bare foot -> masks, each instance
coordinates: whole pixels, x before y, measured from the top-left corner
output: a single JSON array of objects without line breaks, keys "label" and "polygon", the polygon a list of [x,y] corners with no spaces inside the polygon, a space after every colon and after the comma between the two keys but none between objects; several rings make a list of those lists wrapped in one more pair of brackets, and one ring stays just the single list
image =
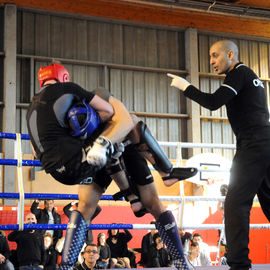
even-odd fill
[{"label": "bare foot", "polygon": [[165,186],[169,187],[176,183],[177,182],[179,182],[179,179],[174,178],[170,178],[172,179],[163,180]]}]

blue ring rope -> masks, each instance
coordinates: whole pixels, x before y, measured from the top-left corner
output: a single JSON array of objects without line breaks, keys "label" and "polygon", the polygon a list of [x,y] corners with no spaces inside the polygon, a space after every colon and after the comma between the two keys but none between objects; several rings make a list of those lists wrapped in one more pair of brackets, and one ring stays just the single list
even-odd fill
[{"label": "blue ring rope", "polygon": [[[118,229],[134,229],[133,224],[90,224],[89,227],[89,229],[94,230],[99,230]],[[65,230],[67,229],[67,224],[24,224],[24,229],[28,229],[43,230],[45,229]],[[19,225],[17,224],[9,224],[5,225],[0,225],[0,230],[19,230]]]},{"label": "blue ring rope", "polygon": [[[6,133],[0,132],[0,138],[8,139],[12,139],[16,140],[16,134],[12,133]],[[21,139],[26,140],[30,140],[30,138],[28,134],[21,134]]]},{"label": "blue ring rope", "polygon": [[[22,160],[22,166],[42,166],[42,163],[38,160]],[[0,159],[0,165],[8,165],[17,166],[18,164],[18,163],[17,159]]]},{"label": "blue ring rope", "polygon": [[[44,193],[25,193],[24,195],[24,199],[32,199],[47,200],[51,199],[64,200],[78,200],[78,195],[74,194],[64,194]],[[0,193],[0,198],[7,199],[19,199],[19,193]],[[105,200],[114,201],[113,196],[111,195],[102,195],[101,198],[101,200]],[[118,200],[124,200],[124,198],[123,197]]]}]

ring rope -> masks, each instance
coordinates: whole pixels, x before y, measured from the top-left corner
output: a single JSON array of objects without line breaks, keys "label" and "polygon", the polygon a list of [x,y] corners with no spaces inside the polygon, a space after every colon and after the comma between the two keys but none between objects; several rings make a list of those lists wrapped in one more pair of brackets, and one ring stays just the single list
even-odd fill
[{"label": "ring rope", "polygon": [[[181,145],[182,148],[212,148],[231,149],[236,149],[236,148],[235,144],[220,144],[202,143],[194,143],[182,142]],[[0,138],[13,139],[15,140],[16,138],[16,134],[10,133],[6,133],[0,132]],[[176,147],[177,147],[179,142],[168,142],[160,141],[159,144],[163,146]],[[21,134],[21,139],[25,140],[29,140],[30,138],[28,134]]]},{"label": "ring rope", "polygon": [[[150,224],[90,224],[88,229],[95,230],[120,229],[155,229],[155,226]],[[53,230],[66,230],[67,226],[67,224],[24,224],[24,229],[31,229],[42,230],[46,229]],[[203,230],[209,230],[220,229],[218,230],[224,229],[224,224],[203,224],[199,225],[186,225],[182,227],[178,226],[178,228],[184,229]],[[17,224],[9,224],[5,225],[0,225],[0,230],[19,230],[19,225]],[[250,224],[250,229],[270,229],[270,224],[268,223],[264,223],[266,224]]]},{"label": "ring rope", "polygon": [[[64,194],[46,193],[24,193],[24,199],[32,199],[47,200],[51,199],[64,200],[78,200],[78,195],[76,194]],[[19,193],[0,193],[0,198],[7,199],[19,199]],[[111,195],[102,195],[101,198],[101,200],[105,200],[114,201],[113,196]],[[125,199],[123,197],[118,200],[122,201],[125,201]]]},{"label": "ring rope", "polygon": [[[45,193],[25,193],[24,196],[25,199],[38,199],[43,200],[48,199],[69,200],[78,200],[78,195],[76,194],[67,194]],[[185,196],[185,200],[186,202],[199,201],[225,201],[225,197],[223,196],[215,197],[193,196]],[[177,201],[181,202],[182,201],[182,197],[176,196],[159,196],[160,201]],[[18,199],[19,197],[19,193],[0,193],[0,198],[9,199]],[[100,200],[114,200],[112,195],[102,195]],[[253,201],[258,203],[258,199],[257,196],[256,196]],[[118,200],[125,200],[123,197]]]}]

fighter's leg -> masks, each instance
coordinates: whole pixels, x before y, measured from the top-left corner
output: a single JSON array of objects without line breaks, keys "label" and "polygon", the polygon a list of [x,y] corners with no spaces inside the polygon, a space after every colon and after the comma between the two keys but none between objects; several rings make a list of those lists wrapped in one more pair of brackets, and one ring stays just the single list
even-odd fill
[{"label": "fighter's leg", "polygon": [[157,228],[164,242],[167,246],[175,265],[178,270],[184,270],[189,269],[185,261],[184,254],[182,247],[181,242],[176,223],[172,214],[170,211],[166,211],[164,207],[160,201],[155,187],[152,175],[148,167],[146,160],[139,154],[134,145],[132,145],[127,147],[125,152],[123,154],[124,161],[126,166],[127,173],[129,174],[131,181],[137,185],[138,190],[140,197],[142,203],[149,212],[154,216],[157,221]]},{"label": "fighter's leg", "polygon": [[179,181],[179,180],[183,180],[189,178],[193,176],[197,173],[197,168],[173,168],[173,166],[161,148],[156,140],[152,135],[150,131],[144,122],[138,120],[136,116],[132,115],[133,122],[136,124],[134,129],[129,133],[127,138],[134,144],[135,144],[137,148],[143,156],[143,157],[147,159],[160,174],[166,186],[170,186]]},{"label": "fighter's leg", "polygon": [[97,207],[97,204],[102,194],[111,182],[110,177],[106,174],[104,169],[97,171],[85,161],[84,152],[83,152],[70,161],[66,166],[66,173],[62,175],[52,174],[53,176],[57,176],[59,181],[66,184],[79,184],[79,199],[78,210],[72,211],[69,221],[63,250],[62,253],[62,258],[60,268],[62,270],[67,270],[72,269],[73,264],[76,262],[80,251],[85,241],[86,235],[90,221]]},{"label": "fighter's leg", "polygon": [[138,189],[140,194],[141,201],[148,211],[155,217],[156,221],[156,227],[158,230],[160,235],[167,247],[173,262],[173,263],[178,270],[185,270],[190,269],[186,262],[184,253],[176,222],[173,215],[171,211],[166,211],[159,199],[154,183],[143,186],[138,185]]},{"label": "fighter's leg", "polygon": [[123,197],[128,201],[130,202],[132,211],[134,212],[135,216],[139,217],[143,216],[146,212],[139,198],[136,194],[136,191],[130,185],[128,177],[125,170],[124,164],[118,159],[111,164],[106,166],[106,172],[113,178],[120,190],[121,191],[117,193],[112,197],[116,200],[117,200],[122,197]]},{"label": "fighter's leg", "polygon": [[86,235],[89,225],[91,217],[94,213],[102,193],[102,189],[95,183],[88,185],[79,185],[79,201],[78,210],[72,211],[70,216],[65,239],[64,247],[62,253],[62,258],[61,262],[60,269],[65,270],[70,270],[76,262],[78,258],[79,253],[85,241]]}]

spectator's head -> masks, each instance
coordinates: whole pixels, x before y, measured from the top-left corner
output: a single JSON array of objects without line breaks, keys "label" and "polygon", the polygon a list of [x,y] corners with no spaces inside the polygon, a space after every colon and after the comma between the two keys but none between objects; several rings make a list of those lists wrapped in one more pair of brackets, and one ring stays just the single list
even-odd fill
[{"label": "spectator's head", "polygon": [[221,196],[226,196],[228,191],[228,185],[226,184],[224,184],[220,186],[220,190]]},{"label": "spectator's head", "polygon": [[109,237],[118,237],[119,231],[119,229],[112,229],[108,230]]},{"label": "spectator's head", "polygon": [[185,230],[184,229],[180,229],[178,230],[179,232],[180,237],[183,237],[185,234]]},{"label": "spectator's head", "polygon": [[157,246],[162,243],[163,245],[163,242],[159,234],[160,233],[155,233],[153,236],[153,240],[155,244],[155,246]]},{"label": "spectator's head", "polygon": [[106,238],[105,233],[99,233],[97,239],[97,245],[100,246],[104,246],[106,243]]},{"label": "spectator's head", "polygon": [[191,243],[190,247],[190,251],[189,251],[191,255],[195,256],[193,257],[198,257],[200,252],[199,244],[195,242]]},{"label": "spectator's head", "polygon": [[200,234],[199,233],[195,233],[193,236],[193,241],[192,239],[193,243],[198,243],[198,245],[201,241],[202,243],[202,238]]},{"label": "spectator's head", "polygon": [[45,200],[44,203],[45,209],[49,212],[51,212],[53,210],[54,206],[54,200]]},{"label": "spectator's head", "polygon": [[32,213],[30,213],[26,215],[25,219],[25,223],[30,224],[36,224],[37,222],[36,216]]},{"label": "spectator's head", "polygon": [[97,245],[93,244],[88,244],[84,249],[82,253],[82,256],[86,265],[91,267],[95,265],[97,260],[99,259],[99,251]]},{"label": "spectator's head", "polygon": [[47,249],[51,247],[53,243],[53,239],[50,233],[46,233],[44,236],[44,245],[45,249]]}]

